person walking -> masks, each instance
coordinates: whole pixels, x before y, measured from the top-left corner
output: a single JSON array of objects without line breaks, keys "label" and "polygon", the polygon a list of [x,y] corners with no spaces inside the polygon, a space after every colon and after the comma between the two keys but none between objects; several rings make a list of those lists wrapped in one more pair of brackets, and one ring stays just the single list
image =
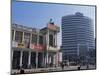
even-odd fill
[{"label": "person walking", "polygon": [[77,69],[80,70],[81,66],[80,64]]},{"label": "person walking", "polygon": [[61,65],[62,71],[64,68],[64,63],[62,61]]},{"label": "person walking", "polygon": [[24,74],[25,73],[23,68],[20,69],[20,74]]},{"label": "person walking", "polygon": [[87,69],[89,69],[89,65],[87,63]]}]

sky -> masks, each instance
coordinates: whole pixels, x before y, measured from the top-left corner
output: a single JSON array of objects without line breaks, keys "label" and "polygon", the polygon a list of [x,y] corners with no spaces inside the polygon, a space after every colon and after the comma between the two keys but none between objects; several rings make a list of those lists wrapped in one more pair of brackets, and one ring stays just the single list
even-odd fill
[{"label": "sky", "polygon": [[[46,26],[50,19],[51,17],[52,19],[56,25],[60,26],[61,28],[61,20],[62,16],[74,14],[77,12],[79,12],[83,13],[83,15],[88,17],[92,19],[94,23],[93,23],[95,27],[95,8],[94,6],[90,6],[76,5],[63,4],[59,4],[43,3],[27,2],[23,2],[17,1],[17,2],[14,0],[12,3],[12,23],[16,23],[22,25],[35,28],[39,28],[40,29]],[[58,46],[61,46],[61,29],[60,32],[58,35]]]}]

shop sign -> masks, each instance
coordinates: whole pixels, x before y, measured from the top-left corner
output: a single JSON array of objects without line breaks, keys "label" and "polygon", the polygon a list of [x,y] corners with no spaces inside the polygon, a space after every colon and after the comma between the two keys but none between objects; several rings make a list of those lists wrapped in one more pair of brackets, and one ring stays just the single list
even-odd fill
[{"label": "shop sign", "polygon": [[30,47],[32,49],[39,50],[43,50],[44,48],[44,46],[39,44],[38,45],[34,44],[31,44]]},{"label": "shop sign", "polygon": [[18,43],[18,47],[20,48],[24,48],[24,44],[22,43]]}]

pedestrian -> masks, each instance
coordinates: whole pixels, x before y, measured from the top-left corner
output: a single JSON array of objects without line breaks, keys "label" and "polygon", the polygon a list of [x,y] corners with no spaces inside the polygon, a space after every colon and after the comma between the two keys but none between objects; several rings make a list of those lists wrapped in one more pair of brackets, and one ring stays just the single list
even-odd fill
[{"label": "pedestrian", "polygon": [[80,64],[78,67],[78,70],[80,70]]},{"label": "pedestrian", "polygon": [[22,69],[21,67],[20,74],[24,74],[25,73],[23,67]]},{"label": "pedestrian", "polygon": [[87,65],[87,69],[89,69],[89,65]]},{"label": "pedestrian", "polygon": [[64,68],[64,63],[62,61],[61,65],[62,71]]}]

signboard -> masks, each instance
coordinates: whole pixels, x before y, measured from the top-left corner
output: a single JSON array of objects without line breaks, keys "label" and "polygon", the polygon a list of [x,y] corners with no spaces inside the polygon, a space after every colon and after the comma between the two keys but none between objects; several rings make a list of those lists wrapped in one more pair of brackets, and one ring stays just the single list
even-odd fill
[{"label": "signboard", "polygon": [[18,43],[14,41],[12,41],[12,47],[17,47],[18,45]]},{"label": "signboard", "polygon": [[[48,47],[47,50],[52,51],[57,51],[60,50],[56,47],[54,47],[48,46],[50,47],[46,46]],[[48,48],[49,48],[49,49],[48,50]]]},{"label": "signboard", "polygon": [[12,47],[14,47],[25,48],[25,45],[21,43],[15,42],[17,41],[12,41]]},{"label": "signboard", "polygon": [[58,31],[61,29],[59,27],[51,24],[48,24],[47,28],[48,26],[48,29]]},{"label": "signboard", "polygon": [[46,48],[42,45],[38,44],[39,45],[33,44],[32,45],[31,43],[30,48],[33,49],[40,51],[38,50],[44,50]]},{"label": "signboard", "polygon": [[24,44],[22,43],[18,43],[18,47],[20,48],[24,48]]}]

